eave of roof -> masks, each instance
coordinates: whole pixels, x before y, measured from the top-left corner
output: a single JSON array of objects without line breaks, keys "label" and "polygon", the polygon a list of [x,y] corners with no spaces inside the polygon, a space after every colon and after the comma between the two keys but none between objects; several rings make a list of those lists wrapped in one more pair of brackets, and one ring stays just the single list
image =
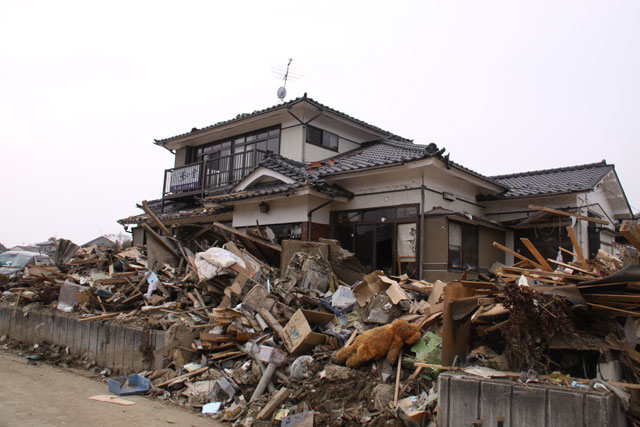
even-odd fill
[{"label": "eave of roof", "polygon": [[489,178],[508,190],[498,195],[482,195],[477,198],[484,201],[535,197],[550,194],[558,195],[578,193],[591,190],[609,173],[614,169],[614,165],[608,165],[604,160],[600,162],[552,169],[523,172],[505,175],[493,176]]}]

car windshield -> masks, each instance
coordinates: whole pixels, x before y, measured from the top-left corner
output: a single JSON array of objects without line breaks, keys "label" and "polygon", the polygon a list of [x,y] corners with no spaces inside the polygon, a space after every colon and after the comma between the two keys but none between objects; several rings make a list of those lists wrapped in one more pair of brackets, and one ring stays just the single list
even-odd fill
[{"label": "car windshield", "polygon": [[7,267],[22,269],[29,263],[32,262],[32,257],[19,254],[11,253],[4,253],[0,255],[0,266]]}]

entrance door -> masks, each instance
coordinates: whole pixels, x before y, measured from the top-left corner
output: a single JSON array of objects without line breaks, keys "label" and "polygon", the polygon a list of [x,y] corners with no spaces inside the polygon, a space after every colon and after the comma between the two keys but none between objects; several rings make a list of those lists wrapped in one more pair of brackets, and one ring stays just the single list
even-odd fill
[{"label": "entrance door", "polygon": [[395,224],[391,223],[387,224],[364,224],[355,226],[355,254],[364,267],[365,271],[382,270],[387,274],[392,274],[394,265],[394,240]]}]

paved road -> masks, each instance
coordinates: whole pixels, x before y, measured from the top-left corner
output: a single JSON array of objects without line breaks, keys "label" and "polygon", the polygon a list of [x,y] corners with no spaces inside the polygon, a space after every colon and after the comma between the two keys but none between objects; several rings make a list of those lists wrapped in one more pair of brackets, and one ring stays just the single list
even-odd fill
[{"label": "paved road", "polygon": [[89,396],[109,394],[105,383],[88,377],[88,372],[60,368],[41,363],[37,365],[28,365],[25,360],[9,350],[0,350],[0,426],[127,426],[222,426],[212,419],[199,416],[188,411],[161,401],[139,396],[128,396],[127,400],[136,401],[135,405],[125,406],[89,400]]}]

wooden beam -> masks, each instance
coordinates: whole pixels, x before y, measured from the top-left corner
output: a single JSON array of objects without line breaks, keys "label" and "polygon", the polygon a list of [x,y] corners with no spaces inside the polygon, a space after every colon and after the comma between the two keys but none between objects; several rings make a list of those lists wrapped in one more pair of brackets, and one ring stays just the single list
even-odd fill
[{"label": "wooden beam", "polygon": [[591,303],[587,303],[588,305],[598,309],[601,309],[612,312],[627,316],[640,317],[640,312],[635,312],[627,310],[620,309],[604,305],[597,304]]},{"label": "wooden beam", "polygon": [[590,222],[597,223],[605,225],[609,225],[608,221],[597,218],[594,218],[580,215],[573,213],[551,208],[534,205],[528,205],[529,209],[538,210],[564,216],[573,217]]},{"label": "wooden beam", "polygon": [[640,226],[635,221],[625,220],[621,225],[620,229],[620,233],[640,252]]},{"label": "wooden beam", "polygon": [[234,228],[233,227],[229,227],[215,221],[214,225],[218,228],[245,239],[258,244],[269,248],[280,253],[282,249],[280,245],[269,242],[261,241],[261,240],[241,231]]},{"label": "wooden beam", "polygon": [[263,420],[271,416],[275,409],[279,406],[286,400],[287,400],[291,392],[292,391],[284,387],[275,394],[269,402],[257,415],[257,419]]},{"label": "wooden beam", "polygon": [[520,238],[521,241],[527,248],[545,270],[550,272],[554,270],[547,262],[530,240],[526,238]]},{"label": "wooden beam", "polygon": [[146,200],[145,199],[142,203],[142,208],[158,227],[160,227],[165,234],[171,238],[172,234],[168,229],[159,219],[149,208]]},{"label": "wooden beam", "polygon": [[587,274],[594,276],[595,276],[595,274],[587,270],[568,264],[554,260],[550,258],[546,259],[552,263],[567,268]]},{"label": "wooden beam", "polygon": [[567,226],[566,228],[578,259],[584,269],[588,269],[588,263],[583,254],[582,249],[580,245],[574,230],[572,226]]},{"label": "wooden beam", "polygon": [[493,246],[507,253],[508,253],[521,260],[524,261],[537,268],[543,269],[543,267],[539,264],[516,252],[504,246],[499,243],[494,241]]},{"label": "wooden beam", "polygon": [[180,259],[180,255],[176,252],[175,248],[170,245],[164,238],[156,233],[148,224],[144,223],[143,222],[142,226],[145,231],[146,231],[154,238],[173,255],[177,258],[175,259]]}]

